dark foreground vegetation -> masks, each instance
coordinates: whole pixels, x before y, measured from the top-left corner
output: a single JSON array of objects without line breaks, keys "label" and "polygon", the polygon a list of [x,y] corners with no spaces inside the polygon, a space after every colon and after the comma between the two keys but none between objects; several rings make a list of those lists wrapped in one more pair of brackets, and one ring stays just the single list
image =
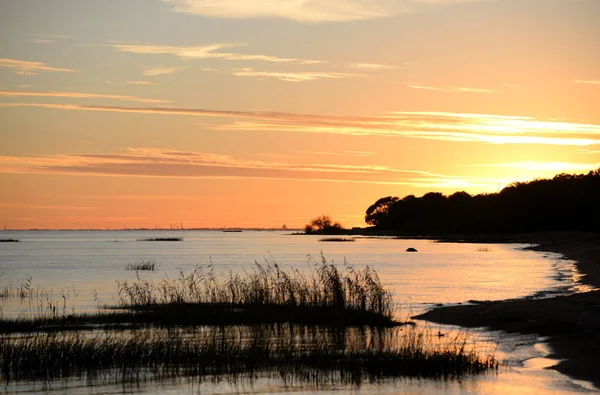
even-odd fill
[{"label": "dark foreground vegetation", "polygon": [[96,324],[127,325],[155,324],[165,326],[214,325],[237,325],[263,323],[289,322],[301,324],[394,326],[400,324],[392,318],[395,312],[390,291],[384,287],[375,271],[369,267],[357,269],[348,264],[336,265],[321,257],[321,261],[312,261],[306,271],[296,269],[284,270],[276,263],[261,265],[257,263],[254,270],[241,274],[217,275],[212,267],[198,267],[189,274],[181,273],[178,278],[152,282],[138,277],[133,281],[117,281],[120,302],[115,306],[108,306],[94,314],[83,315],[65,314],[61,306],[47,306],[47,303],[32,316],[14,319],[0,319],[0,332],[88,328]]},{"label": "dark foreground vegetation", "polygon": [[182,237],[158,237],[156,238],[146,238],[138,239],[138,241],[155,242],[163,241],[166,242],[180,241],[184,241],[184,238]]},{"label": "dark foreground vegetation", "polygon": [[119,295],[121,299],[121,308],[140,310],[146,310],[165,305],[206,304],[217,306],[230,306],[234,309],[256,306],[278,306],[287,308],[314,309],[325,308],[336,309],[350,313],[355,312],[375,315],[391,322],[393,313],[391,292],[384,287],[375,271],[369,265],[359,270],[346,263],[342,267],[326,261],[322,256],[320,261],[312,261],[310,269],[303,271],[296,269],[284,270],[276,263],[262,265],[256,263],[253,271],[236,274],[230,272],[228,276],[217,276],[211,266],[206,270],[200,266],[188,274],[180,273],[180,277],[172,280],[166,279],[157,284],[139,279],[133,282],[123,281],[118,283]]},{"label": "dark foreground vegetation", "polygon": [[153,271],[157,268],[155,262],[148,260],[144,260],[146,261],[138,261],[134,263],[130,263],[125,266],[125,270],[132,270],[139,271],[137,270],[148,271]]},{"label": "dark foreground vegetation", "polygon": [[457,338],[445,344],[432,345],[427,333],[410,329],[406,331],[377,329],[335,330],[325,327],[282,325],[263,325],[250,327],[216,327],[200,328],[189,331],[175,330],[142,330],[123,332],[96,332],[89,334],[74,332],[31,335],[27,337],[17,336],[4,336],[0,338],[0,378],[8,385],[11,381],[40,380],[45,382],[84,376],[92,384],[95,380],[136,381],[143,379],[164,379],[177,376],[192,377],[210,376],[214,379],[226,379],[234,382],[238,379],[252,379],[262,372],[288,382],[307,383],[314,386],[335,383],[360,385],[363,381],[375,382],[385,379],[404,377],[458,378],[497,369],[498,364],[492,356],[482,357],[467,348],[464,339]]},{"label": "dark foreground vegetation", "polygon": [[[176,279],[153,282],[140,279],[118,282],[120,303],[87,315],[67,314],[41,297],[42,308],[30,317],[0,320],[0,378],[8,385],[14,382],[39,381],[45,385],[71,378],[85,378],[87,385],[97,382],[134,382],[182,377],[209,377],[213,380],[252,380],[260,376],[311,386],[349,384],[353,385],[403,377],[451,379],[498,369],[498,363],[493,356],[482,356],[467,345],[467,338],[462,336],[443,342],[423,326],[401,325],[394,320],[391,294],[381,283],[375,271],[369,267],[356,269],[349,265],[334,265],[323,258],[306,271],[284,270],[275,263],[256,266],[253,271],[225,276],[216,276],[212,268],[195,270]],[[36,298],[32,292],[14,296]]]},{"label": "dark foreground vegetation", "polygon": [[373,226],[374,230],[391,231],[396,234],[431,235],[466,234],[470,233],[487,234],[568,230],[591,231],[600,231],[600,169],[582,175],[560,174],[551,179],[540,179],[529,182],[519,182],[511,184],[497,193],[472,196],[465,192],[457,192],[449,196],[436,192],[430,192],[419,198],[411,195],[400,198],[392,196],[381,198],[367,209],[365,219],[366,223]]}]

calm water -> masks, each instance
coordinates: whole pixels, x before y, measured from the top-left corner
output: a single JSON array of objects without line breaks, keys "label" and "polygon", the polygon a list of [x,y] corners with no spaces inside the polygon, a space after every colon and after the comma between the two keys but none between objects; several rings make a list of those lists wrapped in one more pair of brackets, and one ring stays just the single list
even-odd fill
[{"label": "calm water", "polygon": [[[275,262],[284,267],[309,268],[308,258],[320,259],[321,253],[330,261],[341,264],[346,261],[356,267],[370,265],[377,270],[383,283],[394,289],[394,300],[399,306],[399,316],[417,314],[438,303],[462,303],[472,300],[496,300],[553,293],[575,292],[583,288],[576,282],[578,275],[571,261],[561,260],[559,255],[521,250],[525,245],[499,245],[439,243],[422,240],[403,240],[379,238],[358,238],[354,243],[335,243],[319,242],[317,236],[294,236],[284,232],[253,232],[229,233],[214,231],[52,231],[0,232],[0,238],[20,239],[21,243],[0,243],[0,287],[20,287],[31,279],[31,286],[70,311],[95,310],[97,305],[116,302],[116,280],[133,280],[137,275],[145,279],[157,280],[177,277],[181,271],[188,274],[198,265],[214,265],[216,272],[252,270],[254,263]],[[542,357],[548,353],[535,339],[482,332],[482,342],[501,339],[498,355],[509,360],[515,368],[497,375],[480,377],[462,382],[404,381],[382,385],[361,387],[359,393],[505,393],[520,387],[520,393],[564,393],[586,391],[582,387],[557,373],[540,369],[551,362]],[[152,393],[191,393],[199,390],[182,382],[142,385],[137,391]],[[39,307],[6,299],[1,304],[3,316],[25,315]],[[255,391],[273,393],[292,391],[297,394],[298,389],[286,389],[269,381],[258,381],[253,387]],[[154,261],[158,269],[153,272],[137,272],[125,270],[126,265],[144,260]],[[203,384],[200,391],[225,393],[251,391],[247,388]],[[137,240],[152,237],[184,237],[183,242],[146,242]],[[123,392],[123,387],[99,386],[96,393]],[[74,384],[69,393],[89,393],[90,388],[81,388]],[[11,387],[9,392],[28,392],[31,388]],[[344,392],[349,388],[329,388],[327,392],[337,391]],[[405,253],[408,247],[415,247],[419,253]]]}]

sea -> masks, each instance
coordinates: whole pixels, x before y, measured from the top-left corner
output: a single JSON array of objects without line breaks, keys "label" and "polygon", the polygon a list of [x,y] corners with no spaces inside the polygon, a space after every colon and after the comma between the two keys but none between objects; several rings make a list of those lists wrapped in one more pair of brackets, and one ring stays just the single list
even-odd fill
[{"label": "sea", "polygon": [[[299,235],[289,231],[251,231],[227,232],[215,230],[113,230],[105,231],[0,231],[0,239],[16,239],[20,242],[0,242],[0,293],[18,292],[23,289],[31,290],[40,296],[37,303],[9,297],[0,298],[0,313],[6,318],[32,315],[43,306],[44,301],[65,313],[94,312],[101,306],[119,302],[117,282],[137,280],[158,281],[177,278],[198,268],[212,268],[216,275],[254,271],[258,265],[277,265],[282,269],[311,270],[323,260],[336,265],[369,266],[376,270],[382,283],[391,290],[398,319],[406,319],[440,305],[464,304],[525,297],[541,298],[590,290],[579,282],[580,275],[573,262],[565,259],[559,254],[526,250],[527,244],[488,244],[454,243],[381,237],[355,237],[353,242],[327,242],[317,235]],[[178,379],[125,386],[113,383],[87,385],[85,381],[75,380],[59,388],[25,383],[5,384],[4,393],[57,393],[80,394],[134,393],[161,394],[213,393],[226,394],[240,393],[297,394],[352,393],[363,394],[503,394],[588,393],[594,390],[590,383],[573,380],[547,367],[559,362],[548,358],[551,350],[545,340],[534,335],[518,335],[482,329],[468,331],[475,345],[494,349],[495,356],[504,362],[499,372],[460,380],[406,380],[364,384],[359,387],[342,385],[317,388],[291,387],[277,380],[257,378],[250,384],[222,382],[191,383]],[[127,270],[140,261],[154,264],[154,271]],[[435,331],[457,332],[465,329],[436,326]],[[179,241],[147,241],[161,238],[175,238]],[[412,247],[418,252],[406,252]]]}]

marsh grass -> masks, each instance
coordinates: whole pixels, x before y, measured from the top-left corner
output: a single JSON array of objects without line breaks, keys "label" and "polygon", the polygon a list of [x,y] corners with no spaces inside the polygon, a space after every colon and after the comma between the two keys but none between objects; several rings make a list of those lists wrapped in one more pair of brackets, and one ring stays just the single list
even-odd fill
[{"label": "marsh grass", "polygon": [[143,260],[141,261],[137,261],[134,263],[130,263],[125,266],[125,270],[129,270],[129,271],[133,270],[138,271],[138,270],[145,271],[153,271],[156,269],[156,265],[154,261],[147,260]]},{"label": "marsh grass", "polygon": [[322,238],[317,240],[320,242],[354,242],[357,240],[354,238],[349,238],[333,237],[329,237],[327,238]]},{"label": "marsh grass", "polygon": [[[39,298],[25,316],[0,319],[0,333],[72,330],[84,330],[94,326],[143,326],[178,327],[204,325],[237,325],[269,323],[285,323],[345,326],[369,325],[384,326],[404,325],[392,318],[397,311],[393,306],[391,292],[382,285],[375,271],[368,266],[358,270],[348,264],[336,265],[321,257],[320,261],[309,260],[309,266],[305,272],[294,269],[283,270],[275,261],[263,265],[256,263],[252,270],[237,274],[216,275],[212,266],[198,267],[188,274],[181,272],[178,278],[153,281],[143,279],[138,272],[134,281],[117,281],[118,295],[119,300],[116,305],[99,306],[96,313],[80,314],[71,313],[66,307],[66,298],[62,304],[47,298]],[[28,280],[23,287],[27,293],[30,287]]]},{"label": "marsh grass", "polygon": [[173,377],[217,377],[233,381],[244,378],[251,380],[259,374],[266,373],[285,382],[309,383],[317,386],[321,383],[338,383],[359,385],[365,381],[375,382],[391,378],[410,377],[457,378],[499,368],[493,355],[481,356],[468,346],[465,340],[457,338],[450,342],[433,346],[428,332],[421,329],[376,329],[334,330],[324,326],[264,325],[248,327],[207,327],[190,330],[158,330],[71,332],[0,337],[0,376],[5,383],[28,380],[51,381],[80,377],[104,379],[109,378],[121,382],[143,378],[162,379]]},{"label": "marsh grass", "polygon": [[184,237],[158,237],[156,238],[144,238],[138,239],[138,241],[153,242],[169,242],[180,241],[184,241]]},{"label": "marsh grass", "polygon": [[298,314],[308,317],[314,313],[324,317],[328,314],[334,314],[336,318],[353,317],[354,322],[358,316],[368,317],[370,322],[391,323],[394,311],[391,292],[384,287],[375,270],[368,266],[361,269],[356,269],[345,262],[342,267],[329,262],[322,256],[318,262],[309,257],[309,271],[300,271],[296,268],[284,270],[275,262],[260,264],[256,262],[253,270],[240,274],[216,275],[211,264],[207,268],[197,267],[189,275],[181,272],[177,279],[165,279],[157,283],[141,279],[138,275],[135,281],[117,281],[120,308],[138,311],[173,311],[177,309],[183,309],[190,314],[190,308],[201,306],[208,308],[218,308],[226,314],[247,313],[254,316],[256,312],[265,311],[264,315],[276,318],[282,315],[291,316]]}]

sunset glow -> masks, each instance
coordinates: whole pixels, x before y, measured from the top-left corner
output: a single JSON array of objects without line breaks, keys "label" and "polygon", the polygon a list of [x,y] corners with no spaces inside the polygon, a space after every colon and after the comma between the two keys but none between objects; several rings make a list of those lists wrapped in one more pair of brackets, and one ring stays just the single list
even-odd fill
[{"label": "sunset glow", "polygon": [[447,194],[462,190],[472,193],[496,192],[511,183],[563,173],[583,173],[600,168],[600,2],[596,0],[474,0],[470,1],[388,0],[255,1],[229,0],[63,0],[0,0],[0,226],[10,229],[164,227],[182,223],[187,227],[301,227],[313,217],[326,213],[347,227],[364,226],[364,211],[380,197],[414,195],[437,191]]}]

